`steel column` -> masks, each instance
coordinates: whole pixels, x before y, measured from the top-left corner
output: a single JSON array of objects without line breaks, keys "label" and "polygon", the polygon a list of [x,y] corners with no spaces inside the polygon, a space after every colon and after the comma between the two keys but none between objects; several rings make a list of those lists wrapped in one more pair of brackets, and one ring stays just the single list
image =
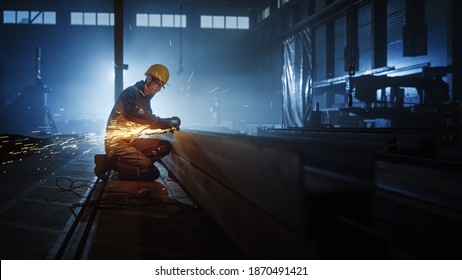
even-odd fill
[{"label": "steel column", "polygon": [[123,41],[124,37],[123,24],[123,0],[114,0],[114,60],[115,82],[115,88],[114,86],[115,94],[115,101],[118,97],[123,90],[123,67],[124,69],[123,60]]}]

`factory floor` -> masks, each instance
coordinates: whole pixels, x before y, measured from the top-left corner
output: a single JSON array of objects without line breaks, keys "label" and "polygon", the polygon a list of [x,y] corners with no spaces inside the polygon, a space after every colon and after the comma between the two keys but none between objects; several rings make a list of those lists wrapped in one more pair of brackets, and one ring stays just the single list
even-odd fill
[{"label": "factory floor", "polygon": [[[161,172],[161,177],[155,182],[150,183],[119,181],[116,173],[112,173],[108,183],[104,184],[95,178],[93,171],[93,155],[103,151],[101,139],[95,135],[84,136],[62,136],[51,139],[33,140],[26,137],[15,136],[3,137],[0,149],[2,156],[0,192],[0,227],[2,235],[0,243],[0,256],[2,260],[85,259],[246,259],[245,255],[200,207],[196,205],[177,183],[169,177],[167,170],[160,164],[156,163]],[[92,221],[85,220],[88,216]]]},{"label": "factory floor", "polygon": [[[161,177],[153,183],[120,181],[115,173],[110,173],[110,180],[105,184],[94,176],[93,155],[103,152],[102,137],[97,135],[63,135],[51,138],[30,138],[16,135],[0,136],[0,231],[2,235],[0,243],[0,256],[2,260],[85,259],[93,260],[106,259],[124,260],[153,259],[172,260],[183,259],[251,259],[255,256],[247,256],[185,190],[162,164],[156,163],[161,172]],[[346,234],[337,235],[337,231],[324,232],[321,228],[318,240],[327,254],[318,254],[321,259],[375,258],[408,259],[460,259],[462,248],[459,238],[462,231],[461,191],[460,187],[462,160],[461,150],[441,150],[440,160],[430,160],[404,156],[375,155],[374,178],[374,224],[365,232],[374,234],[373,245],[384,253],[361,250],[354,245],[335,243],[332,239]],[[350,235],[358,242],[364,232],[356,230]],[[262,236],[271,244],[275,236]],[[348,249],[344,251],[338,249],[339,244]],[[238,230],[248,228],[237,224]]]}]

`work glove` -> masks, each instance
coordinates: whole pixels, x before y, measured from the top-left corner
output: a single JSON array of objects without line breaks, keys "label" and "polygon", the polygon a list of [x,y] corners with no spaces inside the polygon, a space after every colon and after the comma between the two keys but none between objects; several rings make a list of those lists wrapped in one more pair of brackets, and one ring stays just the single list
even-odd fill
[{"label": "work glove", "polygon": [[150,128],[153,129],[169,129],[171,128],[171,124],[170,123],[169,118],[160,118],[156,116],[155,115],[154,120],[150,125]]},{"label": "work glove", "polygon": [[179,127],[181,123],[180,117],[175,116],[171,118],[161,118],[157,117],[154,122],[150,125],[150,128],[155,129],[169,129],[174,128],[179,131]]},{"label": "work glove", "polygon": [[178,117],[176,116],[172,116],[174,117],[170,118],[170,122],[171,126],[178,130],[179,130],[180,124],[181,126],[181,119]]}]

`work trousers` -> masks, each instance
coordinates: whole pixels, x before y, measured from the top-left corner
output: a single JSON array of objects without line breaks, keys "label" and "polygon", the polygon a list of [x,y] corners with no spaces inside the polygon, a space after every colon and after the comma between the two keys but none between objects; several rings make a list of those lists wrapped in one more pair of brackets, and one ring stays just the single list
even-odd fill
[{"label": "work trousers", "polygon": [[159,170],[155,167],[154,163],[170,153],[172,146],[168,141],[151,138],[139,138],[134,140],[131,142],[120,141],[113,150],[114,152],[111,160],[114,162],[113,169],[118,172],[119,178],[123,180],[150,181],[156,180],[160,175]]}]

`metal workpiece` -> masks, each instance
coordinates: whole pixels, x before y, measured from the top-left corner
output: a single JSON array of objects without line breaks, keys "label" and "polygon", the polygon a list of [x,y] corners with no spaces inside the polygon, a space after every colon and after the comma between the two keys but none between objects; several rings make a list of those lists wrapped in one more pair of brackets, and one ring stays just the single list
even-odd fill
[{"label": "metal workpiece", "polygon": [[[319,137],[280,137],[236,135],[208,132],[182,130],[164,136],[173,143],[173,152],[163,160],[167,167],[199,205],[208,212],[240,248],[252,258],[406,258],[406,254],[419,258],[425,258],[434,254],[438,256],[453,257],[461,253],[451,251],[448,243],[435,240],[434,229],[425,227],[425,221],[434,224],[436,212],[444,225],[457,233],[460,227],[460,214],[457,209],[446,211],[447,205],[457,205],[461,200],[461,195],[453,196],[455,189],[438,188],[437,167],[429,167],[425,172],[425,186],[420,179],[410,186],[403,176],[419,176],[414,172],[410,175],[404,172],[419,162],[432,160],[414,156],[414,160],[406,160],[409,156],[387,153],[384,141],[382,149],[378,149],[378,142],[363,146],[366,135],[348,138],[340,144],[332,139],[340,136],[331,135],[331,141],[326,140],[326,135]],[[409,234],[400,223],[395,223],[396,215],[411,219],[419,210],[422,215],[422,222],[409,223],[419,226],[420,231]],[[457,184],[457,172],[446,170],[452,174],[445,181]],[[415,206],[422,203],[433,210],[431,216],[426,209],[415,210]],[[460,163],[446,161],[446,165],[452,166],[449,170],[458,170]],[[406,137],[426,135],[427,130],[420,133],[409,132]],[[425,244],[435,244],[438,249],[426,250]],[[421,192],[427,195],[427,200],[422,202]],[[431,196],[440,198],[436,205],[434,199],[428,200]],[[450,239],[455,242],[453,234]]]},{"label": "metal workpiece", "polygon": [[[282,139],[184,131],[165,136],[171,138],[174,147],[172,154],[164,159],[167,166],[184,187],[246,253],[253,257],[275,258],[315,258],[323,256],[329,249],[322,233],[327,225],[331,228],[344,226],[336,216],[342,216],[357,223],[365,223],[370,221],[371,205],[371,197],[373,186],[373,165],[371,156],[357,154],[358,149],[350,150],[329,144],[317,142],[304,143]],[[354,235],[350,232],[339,238],[345,242]],[[353,165],[346,163],[354,156],[358,161]],[[348,200],[341,200],[342,195],[348,197]],[[341,246],[341,241],[336,241],[337,245]],[[354,216],[350,212],[360,214]]]}]

